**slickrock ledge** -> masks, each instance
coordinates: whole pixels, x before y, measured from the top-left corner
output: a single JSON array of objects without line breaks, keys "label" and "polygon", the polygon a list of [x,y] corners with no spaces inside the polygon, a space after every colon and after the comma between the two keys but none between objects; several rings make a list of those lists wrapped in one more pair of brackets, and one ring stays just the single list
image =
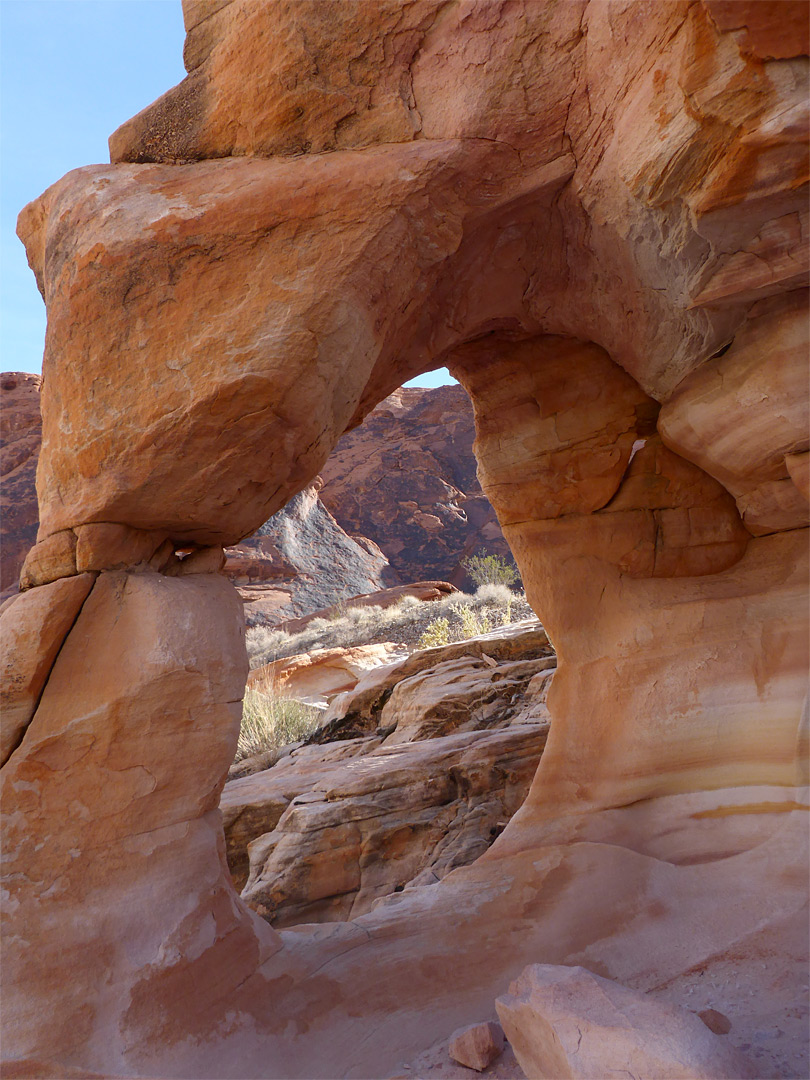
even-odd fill
[{"label": "slickrock ledge", "polygon": [[[111,136],[111,164],[74,169],[21,212],[18,229],[47,306],[37,544],[27,559],[26,591],[1,614],[42,651],[9,679],[32,688],[0,777],[4,903],[2,1047],[10,1068],[123,1077],[299,1078],[383,1076],[483,1017],[529,962],[580,967],[683,1007],[698,969],[717,988],[710,1006],[730,1018],[729,1043],[749,1046],[762,1076],[807,1075],[807,1024],[792,1025],[806,1004],[808,747],[807,319],[808,6],[802,0],[627,3],[623,0],[274,2],[185,0],[188,77]],[[548,741],[525,801],[487,851],[431,886],[403,890],[349,921],[275,930],[240,900],[230,879],[218,806],[234,749],[247,670],[242,603],[221,572],[224,555],[313,481],[339,438],[410,377],[446,365],[473,400],[479,478],[518,564],[529,600],[557,650]],[[46,637],[37,630],[57,584],[79,577],[83,539],[101,527],[121,530],[109,549],[92,545],[94,582],[73,623]]]},{"label": "slickrock ledge", "polygon": [[416,653],[406,659],[372,669],[334,702],[317,734],[267,770],[226,783],[221,799],[229,866],[243,900],[276,927],[353,918],[371,909],[378,900],[405,889],[433,883],[485,853],[524,801],[547,740],[550,720],[546,702],[557,662],[536,619],[488,635]]}]

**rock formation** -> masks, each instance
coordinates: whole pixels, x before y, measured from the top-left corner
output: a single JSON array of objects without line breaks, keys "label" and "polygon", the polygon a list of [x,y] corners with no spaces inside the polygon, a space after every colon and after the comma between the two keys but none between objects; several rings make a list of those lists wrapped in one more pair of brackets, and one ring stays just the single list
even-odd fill
[{"label": "rock formation", "polygon": [[400,388],[374,408],[360,426],[341,437],[322,470],[324,485],[320,493],[322,500],[345,530],[369,537],[380,547],[403,582],[439,577],[461,588],[468,580],[460,559],[484,549],[512,560],[496,516],[476,477],[476,464],[472,447],[475,434],[472,405],[463,388],[455,384],[432,389]]},{"label": "rock formation", "polygon": [[[348,536],[320,501],[318,493],[322,482],[318,479],[237,546],[228,549],[225,573],[240,587],[244,599],[252,605],[248,617],[271,623],[302,617],[346,597],[378,590],[397,583],[399,578],[377,546],[363,536]],[[0,527],[0,584],[3,600],[15,593],[24,558],[36,539],[38,522],[35,476],[41,441],[40,377],[32,374],[8,372],[0,374],[0,481],[2,485],[2,523]]]},{"label": "rock formation", "polygon": [[36,540],[38,519],[35,483],[35,475],[41,440],[40,395],[41,378],[33,373],[5,372],[0,375],[0,594],[3,599],[15,592],[19,576],[26,554]]},{"label": "rock formation", "polygon": [[240,592],[247,605],[246,616],[250,624],[257,621],[273,624],[300,619],[349,597],[378,591],[399,582],[396,573],[390,568],[386,557],[373,542],[362,536],[348,536],[319,499],[319,481],[292,498],[289,504],[275,514],[252,535],[226,550],[225,572],[240,588]]},{"label": "rock formation", "polygon": [[[275,623],[296,621],[345,599],[428,578],[452,578],[457,586],[466,580],[459,559],[482,548],[498,553],[509,553],[494,513],[478,484],[472,447],[474,428],[471,403],[461,386],[450,386],[434,389],[400,389],[378,405],[361,427],[341,438],[323,470],[330,478],[325,488],[322,477],[297,495],[250,536],[227,549],[226,572],[249,604],[248,621]],[[3,511],[1,561],[3,598],[14,593],[25,556],[36,539],[38,519],[35,474],[41,439],[39,376],[12,372],[0,374],[0,396]]]},{"label": "rock formation", "polygon": [[[2,776],[6,921],[2,971],[3,1052],[18,1075],[78,1068],[110,1076],[303,1077],[387,1075],[460,1027],[482,1020],[527,962],[575,965],[682,1006],[697,971],[731,1025],[728,1041],[749,1044],[763,1076],[806,1074],[806,1027],[766,1026],[777,1005],[795,1016],[806,980],[807,665],[806,354],[807,70],[807,5],[799,2],[431,2],[185,2],[188,78],[112,135],[110,164],[74,170],[21,212],[19,229],[47,303],[38,541],[23,566],[24,593],[2,612],[54,659],[38,699],[26,666],[8,682],[21,703]],[[223,546],[239,543],[314,479],[340,436],[412,375],[446,364],[473,399],[479,474],[560,661],[549,697],[551,733],[526,801],[491,848],[432,887],[399,892],[352,921],[275,931],[243,904],[229,882],[217,804],[234,748],[246,664],[241,606],[221,571]],[[48,586],[84,574],[93,578],[87,599]],[[37,638],[59,611],[64,641]]]},{"label": "rock formation", "polygon": [[310,744],[295,750],[268,770],[228,782],[221,798],[229,865],[242,899],[276,926],[354,918],[371,909],[377,901],[396,892],[439,881],[456,867],[466,865],[486,851],[524,800],[550,730],[546,699],[557,662],[538,620],[528,620],[481,637],[423,651],[362,675],[354,688],[336,699]]},{"label": "rock formation", "polygon": [[260,691],[264,685],[279,697],[292,698],[316,705],[325,705],[335,694],[354,689],[358,680],[366,671],[404,657],[409,650],[392,642],[385,642],[352,647],[319,649],[270,662],[253,669],[247,683]]}]

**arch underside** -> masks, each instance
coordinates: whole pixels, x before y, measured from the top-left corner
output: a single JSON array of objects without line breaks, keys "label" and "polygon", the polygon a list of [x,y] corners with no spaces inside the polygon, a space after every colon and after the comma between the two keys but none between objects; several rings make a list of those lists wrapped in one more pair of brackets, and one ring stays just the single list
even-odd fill
[{"label": "arch underside", "polygon": [[[23,571],[23,591],[3,612],[11,675],[2,769],[7,920],[3,962],[5,1054],[120,1076],[300,1077],[386,1075],[458,1026],[491,1013],[493,1000],[528,962],[579,964],[643,990],[679,993],[690,971],[735,958],[744,986],[754,988],[762,934],[774,956],[793,957],[805,947],[807,603],[807,283],[797,268],[806,214],[801,127],[806,59],[715,20],[712,3],[658,5],[640,21],[622,4],[339,5],[347,41],[363,34],[382,50],[368,104],[336,120],[330,96],[304,103],[301,123],[269,107],[299,44],[271,21],[306,25],[323,84],[343,78],[340,42],[317,3],[277,7],[231,0],[199,23],[187,4],[189,79],[112,137],[113,164],[76,169],[23,211],[19,228],[48,305],[39,488],[41,533]],[[553,729],[527,801],[486,855],[435,885],[396,895],[353,922],[274,931],[240,903],[228,876],[217,804],[235,743],[247,666],[240,603],[220,570],[222,547],[248,535],[315,476],[340,434],[409,377],[443,364],[466,386],[475,407],[479,475],[560,659],[550,698]],[[398,65],[409,72],[410,97],[388,85]]]}]

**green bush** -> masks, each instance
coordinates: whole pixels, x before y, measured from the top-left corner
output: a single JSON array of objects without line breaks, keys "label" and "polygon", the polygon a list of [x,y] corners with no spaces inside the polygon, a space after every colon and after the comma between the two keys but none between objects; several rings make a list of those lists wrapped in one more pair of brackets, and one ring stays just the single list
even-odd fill
[{"label": "green bush", "polygon": [[518,581],[519,577],[516,566],[495,554],[489,554],[482,550],[476,555],[461,560],[461,564],[478,587],[492,584],[511,585]]},{"label": "green bush", "polygon": [[271,688],[261,689],[247,688],[244,695],[242,719],[235,761],[269,750],[277,749],[294,742],[300,741],[316,729],[321,712],[318,708],[296,700],[279,697]]},{"label": "green bush", "polygon": [[447,618],[443,617],[439,617],[428,624],[417,643],[417,649],[425,649],[448,644],[449,642],[449,622]]}]

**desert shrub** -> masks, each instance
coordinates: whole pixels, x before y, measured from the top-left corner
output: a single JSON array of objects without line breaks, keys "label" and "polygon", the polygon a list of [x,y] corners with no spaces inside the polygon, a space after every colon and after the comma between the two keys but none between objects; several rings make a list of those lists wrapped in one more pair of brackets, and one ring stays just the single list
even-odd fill
[{"label": "desert shrub", "polygon": [[512,597],[510,596],[506,603],[506,604],[502,613],[501,625],[508,626],[512,623]]},{"label": "desert shrub", "polygon": [[336,603],[328,617],[328,622],[336,622],[346,617],[347,611],[349,610],[346,601],[342,599]]},{"label": "desert shrub", "polygon": [[499,583],[488,583],[478,587],[475,593],[475,600],[488,606],[503,607],[512,601],[516,595],[506,585]]},{"label": "desert shrub", "polygon": [[257,625],[248,627],[246,634],[247,649],[250,656],[259,655],[268,656],[281,654],[290,641],[292,636],[285,631]]},{"label": "desert shrub", "polygon": [[495,554],[489,554],[483,550],[476,555],[461,560],[461,564],[478,587],[489,584],[501,584],[507,586],[514,584],[519,578],[516,566]]},{"label": "desert shrub", "polygon": [[469,639],[489,632],[492,628],[489,614],[487,610],[483,609],[477,612],[471,607],[466,606],[458,608],[462,639]]},{"label": "desert shrub", "polygon": [[245,691],[240,732],[235,760],[239,761],[246,757],[302,740],[316,728],[322,711],[317,708],[296,700],[282,698],[273,692],[271,687],[261,689],[249,688]]},{"label": "desert shrub", "polygon": [[[388,640],[401,642],[413,648],[423,648],[459,640],[487,632],[499,625],[508,625],[515,619],[524,618],[531,614],[522,594],[514,592],[504,584],[490,583],[479,587],[474,594],[458,592],[435,601],[425,602],[411,596],[404,597],[395,605],[387,607],[348,607],[342,619],[328,620],[320,617],[311,621],[303,630],[295,634],[254,626],[247,630],[247,647],[253,668],[277,659],[318,649],[349,647]],[[421,644],[426,633],[430,645]],[[445,639],[443,626],[448,625]],[[439,630],[431,625],[438,622]]]},{"label": "desert shrub", "polygon": [[417,649],[424,649],[448,644],[450,639],[449,634],[449,620],[442,616],[430,622],[420,637],[417,643]]}]

